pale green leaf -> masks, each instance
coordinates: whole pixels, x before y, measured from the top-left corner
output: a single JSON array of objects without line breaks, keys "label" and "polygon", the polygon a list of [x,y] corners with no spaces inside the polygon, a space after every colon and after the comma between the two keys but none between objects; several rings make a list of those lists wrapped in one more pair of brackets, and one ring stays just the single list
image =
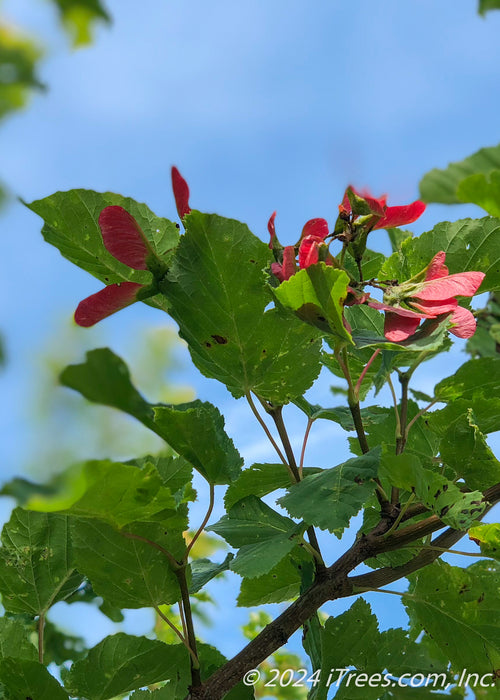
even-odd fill
[{"label": "pale green leaf", "polygon": [[37,615],[43,614],[54,604],[72,594],[81,584],[82,576],[76,572],[69,526],[69,517],[50,513],[36,513],[16,508],[2,531],[2,546],[0,550],[0,591],[5,609],[10,612]]}]

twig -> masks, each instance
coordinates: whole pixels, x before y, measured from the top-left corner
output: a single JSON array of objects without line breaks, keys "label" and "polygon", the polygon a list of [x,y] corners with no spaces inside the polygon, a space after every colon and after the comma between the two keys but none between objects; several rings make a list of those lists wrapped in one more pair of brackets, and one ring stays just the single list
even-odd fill
[{"label": "twig", "polygon": [[182,604],[184,611],[186,628],[189,647],[192,651],[191,658],[191,672],[192,686],[197,687],[201,685],[201,680],[200,667],[198,657],[196,638],[194,628],[189,593],[186,576],[186,568],[183,566],[176,571],[176,574],[181,592]]},{"label": "twig", "polygon": [[[301,475],[297,466],[296,460],[283,419],[282,412],[282,407],[280,406],[267,409],[274,421],[285,451],[293,481],[297,483],[301,481]],[[311,525],[307,530],[310,543],[316,551],[318,555],[317,559],[317,570],[324,569],[325,565],[321,552],[314,528]]]},{"label": "twig", "polygon": [[215,489],[214,484],[210,483],[209,506],[207,512],[203,521],[199,528],[194,535],[189,544],[183,558],[183,563],[187,562],[189,554],[193,546],[203,531],[211,515],[214,505],[214,501]]},{"label": "twig", "polygon": [[258,411],[252,398],[250,390],[245,395],[251,409],[255,416],[278,455],[281,461],[289,468],[287,461],[284,456],[270,432],[266,424],[263,420]]}]

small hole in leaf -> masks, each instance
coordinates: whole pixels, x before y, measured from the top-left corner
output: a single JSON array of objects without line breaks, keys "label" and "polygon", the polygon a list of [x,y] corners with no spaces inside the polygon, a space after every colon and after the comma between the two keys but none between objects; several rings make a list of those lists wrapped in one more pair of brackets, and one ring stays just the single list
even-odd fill
[{"label": "small hole in leaf", "polygon": [[207,348],[211,348],[212,346],[213,345],[209,342],[207,341],[204,343]]}]

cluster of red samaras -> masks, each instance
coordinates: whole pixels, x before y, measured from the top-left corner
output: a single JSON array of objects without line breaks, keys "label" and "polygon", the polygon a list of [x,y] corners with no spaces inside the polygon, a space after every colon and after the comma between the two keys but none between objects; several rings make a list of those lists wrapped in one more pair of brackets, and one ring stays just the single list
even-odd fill
[{"label": "cluster of red samaras", "polygon": [[[384,295],[384,304],[365,294],[348,287],[349,295],[347,305],[364,304],[385,312],[384,336],[391,342],[401,342],[413,335],[423,319],[434,319],[447,314],[451,322],[450,332],[461,338],[470,338],[476,330],[476,323],[472,312],[458,305],[457,296],[472,297],[477,291],[485,275],[481,272],[471,271],[450,275],[445,263],[445,251],[440,251],[434,257],[428,267],[411,280],[387,289]],[[279,251],[283,261],[272,263],[271,270],[280,282],[286,281],[300,269],[304,269],[322,260],[328,265],[335,265],[335,260],[328,250],[326,239],[330,234],[326,219],[316,218],[305,223],[298,246],[298,267],[296,259],[296,246],[286,246]],[[340,217],[355,225],[360,218],[353,214],[348,192],[352,192],[358,198],[364,200],[370,213],[362,218],[362,226],[366,231],[399,227],[415,222],[425,210],[425,204],[419,200],[404,206],[387,206],[386,196],[376,199],[349,186],[339,208]],[[274,212],[269,220],[270,248],[280,248],[277,243]]]},{"label": "cluster of red samaras", "polygon": [[[401,342],[414,334],[422,320],[448,316],[452,324],[450,331],[460,338],[470,338],[477,328],[472,312],[458,305],[457,296],[472,297],[477,291],[484,277],[484,273],[472,271],[450,275],[445,263],[445,253],[441,251],[435,255],[428,267],[409,281],[387,288],[382,303],[365,294],[350,288],[347,304],[366,304],[385,313],[384,337],[393,342]],[[99,222],[105,248],[118,260],[136,270],[147,270],[157,255],[134,217],[120,206],[108,206],[100,213]],[[334,265],[334,258],[330,255],[326,241],[329,231],[327,220],[320,218],[312,219],[305,224],[298,247],[298,267],[296,260],[296,246],[286,246],[282,249],[277,242],[274,212],[269,221],[270,248],[280,249],[281,262],[273,262],[270,269],[280,282],[286,281],[300,269],[304,269],[322,260],[327,264]],[[82,301],[75,312],[76,324],[88,327],[140,299],[146,298],[154,293],[153,288],[132,282],[124,282],[110,285]],[[371,214],[361,219],[365,230],[397,227],[414,222],[424,212],[425,204],[418,200],[408,205],[387,207],[386,196],[376,199],[347,188],[366,203]],[[188,185],[177,169],[172,167],[172,185],[178,213],[181,219],[190,212]],[[340,216],[354,224],[359,217],[353,214],[347,191],[339,208]]]},{"label": "cluster of red samaras", "polygon": [[[120,206],[108,206],[102,210],[98,220],[105,248],[118,260],[133,269],[140,270],[148,270],[148,261],[157,257],[151,245],[134,217]],[[131,282],[111,284],[80,302],[75,313],[75,321],[80,326],[89,327],[140,299],[151,296],[144,285]],[[172,167],[172,182],[177,211],[181,219],[190,212],[188,185],[177,169]]]}]

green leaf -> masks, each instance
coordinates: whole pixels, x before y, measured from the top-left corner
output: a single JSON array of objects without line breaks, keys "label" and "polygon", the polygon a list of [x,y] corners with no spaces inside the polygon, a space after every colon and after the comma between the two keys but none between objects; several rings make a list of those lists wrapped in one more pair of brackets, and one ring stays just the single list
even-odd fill
[{"label": "green leaf", "polygon": [[107,700],[148,685],[167,680],[182,683],[186,691],[190,680],[190,666],[188,653],[184,645],[168,645],[159,641],[119,633],[108,637],[91,649],[85,659],[77,662],[62,677],[69,694],[94,700]]},{"label": "green leaf", "polygon": [[[373,278],[377,278],[386,256],[380,253],[367,249],[363,253],[362,263],[361,264],[364,280],[368,280]],[[359,279],[359,269],[351,255],[344,258],[344,269],[355,279]],[[404,232],[407,236],[412,235],[408,232]]]},{"label": "green leaf", "polygon": [[303,534],[306,528],[306,525],[301,525],[286,533],[267,539],[263,542],[259,542],[242,546],[230,566],[231,570],[243,577],[250,578],[257,578],[269,572],[293,550],[296,545],[298,540]]},{"label": "green leaf", "polygon": [[[383,632],[379,631],[377,618],[372,612],[369,604],[359,597],[349,610],[336,617],[329,617],[321,631],[322,672],[320,682],[312,696],[316,700],[326,700],[328,687],[336,687],[341,669],[355,668],[357,672],[370,674],[383,673],[385,668],[395,677],[403,674],[428,673],[446,669],[437,667],[425,647],[410,640],[406,631],[402,629],[390,629]],[[373,696],[367,695],[371,687],[367,684],[362,688],[363,692],[351,696],[351,692],[355,692],[355,683],[346,686],[345,680],[338,692],[338,696],[343,698],[358,697],[380,697],[380,684]]]},{"label": "green leaf", "polygon": [[439,436],[442,437],[446,434],[450,426],[470,409],[473,411],[478,426],[482,433],[486,434],[500,430],[500,399],[496,398],[487,399],[479,396],[474,399],[451,399],[445,408],[426,414],[425,418],[425,422],[428,427]]},{"label": "green leaf", "polygon": [[496,9],[500,9],[500,0],[479,0],[479,6],[478,10],[479,14],[484,15],[488,11],[494,10]]},{"label": "green leaf", "polygon": [[374,489],[373,478],[377,476],[381,452],[378,447],[360,457],[354,458],[331,469],[305,477],[301,482],[290,487],[289,493],[277,501],[294,517],[303,518],[307,523],[330,531],[339,538],[352,517],[358,513],[362,506]]},{"label": "green leaf", "polygon": [[116,408],[131,415],[154,431],[154,418],[153,407],[141,395],[132,383],[129,370],[125,362],[108,348],[99,348],[86,353],[85,363],[67,366],[60,375],[60,382],[64,385],[79,392],[90,401]]},{"label": "green leaf", "polygon": [[255,496],[249,496],[237,502],[217,523],[210,526],[205,530],[214,532],[222,537],[233,547],[238,548],[245,545],[261,543],[272,539],[277,536],[290,533],[296,526],[293,520],[281,515]]},{"label": "green leaf", "polygon": [[[449,164],[446,169],[435,169],[426,174],[420,183],[420,197],[427,202],[435,202],[447,204],[458,204],[462,201],[456,193],[460,183],[471,175],[478,174],[487,175],[493,171],[500,169],[500,145],[494,147],[484,148],[461,161]],[[480,12],[489,9],[488,4],[498,5],[498,0],[480,0]]]},{"label": "green leaf", "polygon": [[0,618],[0,658],[13,657],[34,661],[38,660],[38,651],[28,637],[29,632],[23,624],[17,620],[11,619],[4,616]]},{"label": "green leaf", "polygon": [[401,252],[395,253],[388,258],[380,273],[382,278],[396,279],[401,282],[409,279],[423,270],[438,251],[446,252],[446,264],[451,274],[467,271],[480,271],[486,274],[479,292],[492,291],[500,288],[500,255],[497,242],[500,229],[500,220],[489,217],[480,219],[465,219],[454,222],[443,222],[438,224],[431,230],[415,238],[408,239],[402,243]]},{"label": "green leaf", "polygon": [[392,485],[410,492],[414,491],[418,500],[422,502],[446,524],[455,529],[460,530],[468,528],[484,511],[486,505],[482,500],[482,493],[478,491],[463,493],[456,485],[441,474],[433,472],[429,469],[423,469],[419,459],[414,455],[406,453],[399,455],[384,453],[381,462],[380,474],[382,478],[387,478]]},{"label": "green leaf", "polygon": [[310,557],[304,552],[302,548],[296,547],[291,554],[280,562],[270,571],[262,576],[250,579],[246,578],[242,580],[240,591],[237,601],[237,606],[248,607],[270,603],[278,603],[294,599],[300,592],[302,577],[302,568],[310,561]]},{"label": "green leaf", "polygon": [[410,577],[411,583],[409,593],[404,595],[403,600],[413,625],[423,628],[446,653],[452,663],[452,669],[457,672],[466,669],[472,669],[478,673],[488,673],[500,667],[500,610],[498,604],[498,577],[500,573],[500,565],[491,561],[481,561],[465,569],[451,566],[443,562],[438,562],[426,567]]},{"label": "green leaf", "polygon": [[223,562],[219,564],[213,562],[206,558],[197,559],[191,562],[190,566],[191,572],[191,582],[189,587],[189,591],[192,595],[200,590],[211,580],[220,574],[230,569],[230,564],[235,555],[229,552]]},{"label": "green leaf", "polygon": [[65,26],[72,39],[74,48],[91,43],[92,39],[92,32],[94,24],[100,21],[111,22],[110,18],[104,7],[99,0],[53,0],[59,10],[62,22]]},{"label": "green leaf", "polygon": [[500,195],[500,170],[490,172],[488,176],[481,173],[472,175],[466,178],[459,183],[456,193],[458,198],[465,203],[473,203],[484,209],[489,214],[496,217],[500,216],[500,206],[498,202]]},{"label": "green leaf", "polygon": [[449,426],[440,445],[440,452],[443,462],[453,469],[457,476],[463,478],[470,489],[477,489],[482,491],[500,481],[500,463],[496,458],[478,427],[472,410],[468,409],[466,414],[462,415]]},{"label": "green leaf", "polygon": [[[79,570],[90,579],[94,591],[112,605],[121,608],[152,607],[156,605],[176,603],[180,597],[177,579],[165,555],[160,551],[146,542],[125,536],[103,521],[75,518],[72,529],[76,562]],[[181,557],[185,550],[185,545],[182,538],[182,530],[175,521],[171,532],[168,519],[162,523],[136,523],[127,530],[132,534],[143,537],[165,548],[175,557]]]},{"label": "green leaf", "polygon": [[0,550],[0,591],[5,609],[10,612],[37,615],[43,614],[55,603],[66,598],[80,586],[83,578],[75,570],[72,545],[69,530],[69,518],[55,514],[36,513],[16,508],[2,531],[2,546]]},{"label": "green leaf", "polygon": [[68,695],[58,682],[40,662],[31,660],[15,658],[5,658],[0,660],[0,681],[9,692],[9,697],[17,699],[32,698],[36,700],[68,700]]},{"label": "green leaf", "polygon": [[154,409],[154,417],[155,431],[182,456],[186,459],[212,484],[226,484],[236,479],[240,474],[243,461],[235,447],[233,442],[224,431],[224,419],[216,407],[207,402],[203,402],[197,400],[187,404],[178,405],[174,407],[164,406],[159,406]]},{"label": "green leaf", "polygon": [[61,376],[61,381],[64,385],[76,390],[89,400],[111,406],[129,413],[162,438],[175,450],[195,467],[210,483],[221,484],[234,480],[238,475],[243,462],[233,443],[224,431],[224,420],[217,408],[207,402],[195,401],[174,406],[148,404],[131,383],[129,371],[125,363],[108,349],[104,348],[87,353],[85,364],[67,366]]},{"label": "green leaf", "polygon": [[470,528],[468,532],[470,539],[480,546],[481,553],[485,556],[500,560],[500,524],[496,523],[490,523],[488,524],[481,524]]},{"label": "green leaf", "polygon": [[[300,408],[311,420],[323,419],[330,420],[337,423],[346,431],[354,431],[355,427],[351,412],[348,406],[340,406],[329,408],[323,408],[318,405],[312,405],[303,397],[294,401],[294,404]],[[361,409],[363,424],[366,426],[386,420],[386,411],[377,406],[369,406]]]},{"label": "green leaf", "polygon": [[318,263],[300,271],[274,289],[274,294],[279,303],[284,307],[294,312],[298,318],[314,326],[323,332],[334,336],[336,343],[347,344],[352,344],[352,339],[343,322],[343,302],[347,295],[347,289],[349,282],[349,277],[344,271],[336,269],[323,263]]},{"label": "green leaf", "polygon": [[158,514],[167,509],[175,509],[177,504],[170,490],[164,486],[161,478],[154,465],[150,464],[143,469],[107,460],[96,460],[77,466],[73,466],[65,474],[65,480],[57,479],[60,487],[57,492],[48,496],[32,496],[27,505],[28,509],[45,512],[60,512],[70,515],[92,518],[99,518],[115,525],[119,528],[131,522],[139,520],[145,521],[157,519]]},{"label": "green leaf", "polygon": [[402,242],[408,238],[413,236],[413,233],[407,230],[396,228],[388,228],[387,231],[393,252],[399,251],[401,248]]},{"label": "green leaf", "polygon": [[[404,452],[417,456],[425,467],[433,467],[439,446],[439,438],[428,428],[426,420],[423,416],[415,422],[410,430]],[[387,452],[394,451],[391,447],[395,447],[396,437],[396,424],[394,410],[385,407],[386,420],[366,425],[366,432],[368,439],[368,443],[372,448],[378,445],[389,445]],[[417,404],[410,400],[408,404],[408,421],[412,420],[420,410]],[[356,454],[361,454],[358,439],[349,437],[351,451]]]},{"label": "green leaf", "polygon": [[[158,256],[168,263],[179,240],[179,232],[174,223],[156,216],[146,205],[114,193],[99,193],[88,190],[79,189],[66,192],[58,192],[48,197],[25,205],[44,220],[42,234],[47,242],[57,247],[63,256],[107,284],[131,281],[142,284],[150,284],[152,277],[149,271],[134,270],[117,260],[105,249],[98,221],[101,210],[110,205],[118,205],[127,210],[137,221]],[[159,295],[153,299],[159,307],[166,309],[165,302]]]},{"label": "green leaf", "polygon": [[225,494],[224,499],[225,506],[228,511],[236,502],[250,495],[261,497],[278,489],[285,488],[290,484],[290,472],[284,464],[254,464],[242,472],[238,479],[229,486]]},{"label": "green leaf", "polygon": [[474,401],[478,399],[490,399],[497,396],[500,391],[500,358],[481,358],[468,361],[459,368],[455,374],[440,381],[435,388],[435,397],[445,401],[454,401],[459,398],[469,401]]},{"label": "green leaf", "polygon": [[184,491],[184,487],[191,483],[192,477],[192,466],[188,461],[181,457],[171,456],[153,456],[149,455],[138,460],[132,462],[143,468],[149,464],[153,464],[160,475],[164,485],[169,488],[172,493],[176,494],[181,491]]},{"label": "green leaf", "polygon": [[171,315],[178,324],[181,337],[186,340],[194,363],[204,375],[221,381],[237,399],[251,391],[275,404],[283,404],[304,393],[318,376],[320,343],[318,333],[276,309],[264,310],[273,297],[262,270],[270,264],[272,255],[267,245],[255,237],[243,223],[193,211],[185,220],[187,231],[181,239],[168,279],[161,283],[160,288],[169,301]]}]

